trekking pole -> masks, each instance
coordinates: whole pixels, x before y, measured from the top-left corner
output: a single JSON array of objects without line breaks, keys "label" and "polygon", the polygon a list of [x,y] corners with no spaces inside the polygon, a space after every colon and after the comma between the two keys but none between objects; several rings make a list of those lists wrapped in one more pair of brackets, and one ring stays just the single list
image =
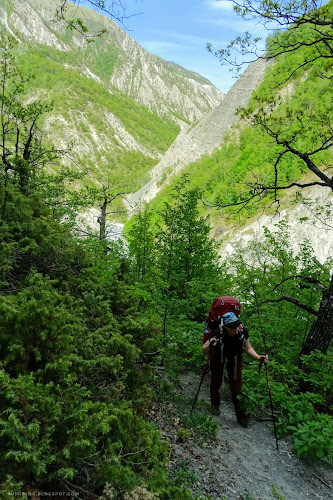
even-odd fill
[{"label": "trekking pole", "polygon": [[202,384],[207,371],[208,365],[211,357],[211,353],[208,358],[207,362],[203,370],[203,373],[201,379],[196,395],[191,409],[190,414],[191,415],[196,403],[200,390]]},{"label": "trekking pole", "polygon": [[277,451],[279,449],[278,446],[278,442],[276,426],[274,413],[273,404],[271,393],[270,383],[269,381],[268,370],[267,361],[263,360],[265,359],[263,357],[259,364],[259,372],[260,374],[260,370],[263,363],[265,364],[265,367],[267,382],[268,391],[270,400],[270,404],[273,422],[274,431],[275,437]]}]

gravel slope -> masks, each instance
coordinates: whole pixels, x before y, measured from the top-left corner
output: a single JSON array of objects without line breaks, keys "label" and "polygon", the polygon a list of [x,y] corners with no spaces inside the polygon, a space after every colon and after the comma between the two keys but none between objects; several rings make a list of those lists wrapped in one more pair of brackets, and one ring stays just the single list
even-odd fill
[{"label": "gravel slope", "polygon": [[[191,484],[191,488],[196,494],[209,495],[214,499],[227,500],[316,500],[333,499],[333,470],[326,463],[307,459],[298,460],[292,452],[292,442],[287,439],[279,440],[279,450],[277,450],[271,421],[258,421],[252,415],[247,429],[242,428],[236,421],[228,385],[223,389],[222,396],[221,414],[217,417],[218,425],[215,439],[201,437],[193,431],[184,436],[185,425],[181,421],[181,417],[189,413],[200,379],[192,374],[181,375],[176,401],[180,401],[182,396],[187,402],[187,406],[173,401],[155,403],[151,410],[151,417],[161,432],[162,438],[168,441],[170,445],[169,467],[172,472],[183,470]],[[209,416],[209,381],[207,377],[201,389],[198,404]]]}]

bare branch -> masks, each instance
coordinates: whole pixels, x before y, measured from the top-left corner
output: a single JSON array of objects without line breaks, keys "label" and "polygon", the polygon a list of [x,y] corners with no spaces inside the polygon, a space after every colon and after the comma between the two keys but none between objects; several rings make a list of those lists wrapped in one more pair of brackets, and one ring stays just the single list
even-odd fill
[{"label": "bare branch", "polygon": [[73,484],[66,479],[62,478],[58,478],[60,482],[72,492],[79,491],[83,493],[89,497],[87,498],[93,498],[100,499],[100,496],[98,496],[89,491],[86,490],[81,487],[77,486],[78,485]]},{"label": "bare branch", "polygon": [[[316,61],[322,59],[333,59],[333,47],[332,20],[329,8],[313,0],[298,1],[288,0],[279,3],[260,0],[223,0],[232,2],[234,11],[245,20],[254,20],[265,27],[267,31],[274,32],[274,36],[268,39],[268,45],[264,55],[268,59],[273,59],[285,53],[296,52],[303,48],[308,49],[308,53],[302,53],[301,59],[296,62],[287,79],[278,83],[278,86],[287,82],[299,69],[308,67]],[[251,57],[255,54],[257,58],[263,53],[265,49],[258,49],[258,43],[262,38],[254,38],[250,33],[246,32],[242,36],[238,36],[228,44],[225,49],[213,51],[211,43],[207,44],[208,50],[220,60],[221,64],[227,64],[235,68],[237,74],[243,65],[253,61]],[[326,68],[326,77],[331,78],[331,68]],[[303,28],[306,27],[306,33]]]},{"label": "bare branch", "polygon": [[275,303],[283,301],[287,301],[306,311],[311,314],[317,316],[319,312],[310,307],[291,297],[286,296],[282,296],[278,299],[267,299],[261,302],[259,305],[260,306],[266,303]]},{"label": "bare branch", "polygon": [[309,283],[315,284],[317,288],[324,292],[325,292],[329,289],[328,288],[324,286],[322,282],[314,278],[302,275],[295,275],[288,277],[283,280],[275,286],[272,290],[273,291],[274,291],[281,285],[287,281],[293,279],[301,279]]},{"label": "bare branch", "polygon": [[[99,37],[108,31],[104,28],[94,33],[89,30],[85,22],[85,14],[82,7],[86,8],[90,6],[96,11],[107,16],[110,20],[118,22],[124,29],[129,29],[125,26],[125,22],[130,18],[141,14],[142,13],[127,14],[127,10],[125,4],[120,0],[111,0],[107,1],[99,0],[73,0],[70,2],[67,0],[62,0],[60,7],[56,11],[55,15],[56,17],[55,21],[61,21],[65,22],[69,30],[74,30],[81,34],[88,42],[92,42],[97,37]],[[76,10],[68,9],[71,3],[76,4]]]},{"label": "bare branch", "polygon": [[143,363],[145,358],[148,357],[153,357],[157,356],[162,352],[158,350],[158,351],[153,352],[149,352],[145,353],[136,361],[135,365],[139,365]]},{"label": "bare branch", "polygon": [[[303,184],[295,182],[288,184],[290,185],[282,186],[275,185],[271,186],[266,186],[262,184],[258,184],[254,183],[247,186],[251,188],[248,195],[245,199],[235,202],[225,203],[212,202],[204,198],[202,201],[204,205],[213,208],[222,209],[232,207],[240,207],[238,211],[234,212],[237,214],[246,208],[251,202],[259,204],[267,195],[269,191],[277,192],[282,190],[286,190],[295,187],[304,188],[313,186],[318,185],[323,187],[327,187],[327,183],[323,182],[315,181],[314,182],[304,183]],[[269,206],[271,207],[273,203],[279,203],[279,201],[276,197]],[[245,192],[242,196],[246,196]]]},{"label": "bare branch", "polygon": [[[305,198],[301,198],[301,202],[305,207],[320,224],[322,224],[322,229],[324,228],[327,230],[333,230],[333,226],[332,223],[328,223],[327,218],[332,216],[333,212],[333,207],[331,208],[330,209],[330,204],[327,204],[326,209],[322,215],[320,212],[320,208],[317,210],[312,208],[312,202],[308,202]],[[303,224],[306,220],[302,220]],[[315,225],[313,221],[311,225]],[[322,220],[325,218],[326,216],[326,220]]]}]

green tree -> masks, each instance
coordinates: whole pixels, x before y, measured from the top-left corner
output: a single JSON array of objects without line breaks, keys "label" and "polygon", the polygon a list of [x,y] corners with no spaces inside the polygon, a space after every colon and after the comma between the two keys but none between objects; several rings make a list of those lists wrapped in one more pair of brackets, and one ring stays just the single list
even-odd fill
[{"label": "green tree", "polygon": [[[128,193],[126,185],[123,183],[113,183],[109,177],[106,181],[102,180],[98,186],[88,186],[80,190],[75,197],[77,206],[83,208],[99,205],[99,214],[97,218],[97,222],[99,226],[99,232],[98,237],[101,241],[106,239],[106,227],[108,215],[115,214],[122,214],[127,212],[122,206],[116,204],[116,200],[119,198],[124,198]],[[89,234],[85,230],[81,230],[80,232]]]},{"label": "green tree", "polygon": [[[331,460],[332,450],[327,437],[333,425],[330,408],[332,401],[332,350],[325,355],[316,350],[306,356],[302,356],[302,364],[297,363],[314,319],[313,311],[318,308],[321,301],[321,290],[312,284],[321,282],[326,287],[330,280],[330,264],[323,266],[315,258],[313,250],[308,242],[301,243],[296,255],[292,250],[290,229],[284,221],[276,225],[272,231],[265,229],[264,236],[237,250],[226,262],[226,273],[233,287],[234,292],[243,305],[242,320],[249,329],[251,342],[264,352],[268,352],[270,357],[270,369],[274,376],[271,381],[273,400],[277,418],[279,435],[289,434],[293,439],[297,456],[310,455]],[[252,364],[244,360],[244,373],[243,400],[248,411],[256,412],[267,405],[266,377],[254,372]],[[280,300],[282,295],[293,300]],[[303,306],[294,308],[297,301]],[[326,427],[321,427],[324,421]]]},{"label": "green tree", "polygon": [[[333,190],[333,182],[330,172],[332,161],[329,151],[333,145],[332,125],[333,121],[332,88],[332,26],[331,22],[333,5],[331,1],[325,6],[320,7],[314,2],[270,4],[264,1],[252,2],[245,0],[241,3],[234,2],[236,11],[245,18],[253,16],[260,19],[265,23],[269,19],[288,27],[287,30],[275,33],[269,40],[268,56],[276,59],[276,67],[280,69],[284,79],[270,80],[271,86],[263,92],[258,91],[247,109],[242,110],[242,116],[250,121],[253,127],[260,129],[272,139],[276,145],[274,157],[270,165],[272,182],[249,181],[245,187],[233,204],[244,207],[254,200],[261,200],[271,192],[274,202],[279,203],[279,193],[295,186],[301,188],[317,185]],[[310,332],[301,354],[307,354],[316,349],[326,353],[333,337],[333,275],[330,285],[322,288],[322,299]],[[316,107],[312,106],[310,101],[304,100],[303,105],[295,109],[292,99],[287,99],[283,106],[277,106],[281,103],[280,88],[285,81],[291,79],[300,86],[299,70],[305,71],[308,81],[315,75],[324,77],[322,98]],[[295,156],[313,176],[309,182],[286,182],[280,173],[282,161]],[[223,60],[231,54],[221,51],[220,55]],[[243,44],[243,55],[247,51]]]},{"label": "green tree", "polygon": [[146,290],[152,292],[154,287],[156,274],[155,272],[156,262],[156,253],[154,233],[152,226],[152,213],[147,206],[138,210],[134,217],[135,220],[128,233],[127,238],[131,257],[133,261],[132,266],[134,280],[141,284]]},{"label": "green tree", "polygon": [[[274,35],[268,37],[266,43],[266,50],[265,57],[272,59],[284,54],[296,54],[288,73],[287,77],[277,78],[276,84],[280,85],[288,80],[299,70],[303,72],[311,67],[315,62],[320,61],[322,73],[328,76],[332,74],[333,42],[332,17],[333,2],[331,0],[324,5],[316,0],[307,0],[300,2],[296,2],[289,0],[281,2],[268,2],[264,0],[227,0],[232,2],[234,11],[245,20],[254,20],[262,24],[271,31],[275,30]],[[223,64],[230,64],[238,68],[249,61],[248,56],[258,56],[262,55],[256,47],[261,38],[255,38],[247,31],[243,36],[239,36],[228,44],[227,48],[218,50],[214,52]],[[209,51],[213,52],[211,44],[208,44]]]},{"label": "green tree", "polygon": [[2,182],[6,184],[16,179],[22,189],[26,189],[31,178],[40,163],[44,161],[44,157],[40,149],[37,137],[37,120],[48,109],[46,105],[37,102],[25,105],[22,101],[22,96],[24,92],[24,87],[27,81],[17,69],[15,65],[15,59],[13,55],[13,50],[15,43],[13,39],[7,36],[1,30],[0,35],[0,65],[2,78],[1,83],[0,103],[1,135],[1,153],[2,167],[1,172]]},{"label": "green tree", "polygon": [[[158,246],[157,265],[162,283],[163,293],[160,300],[163,305],[163,332],[166,332],[167,317],[183,315],[193,319],[203,318],[207,304],[207,297],[211,298],[212,289],[216,286],[220,273],[218,268],[217,245],[209,236],[210,227],[207,218],[199,216],[199,202],[201,194],[197,188],[187,190],[188,180],[185,175],[178,185],[174,188],[170,202],[166,202],[164,208],[160,213],[161,220],[160,227],[156,237]],[[205,295],[206,299],[202,300]]]},{"label": "green tree", "polygon": [[256,341],[261,343],[262,349],[268,352],[277,360],[282,362],[288,355],[295,365],[304,348],[304,344],[316,315],[321,300],[322,290],[327,288],[330,280],[329,263],[325,266],[320,264],[315,257],[311,246],[306,242],[301,243],[299,250],[295,256],[291,243],[290,230],[286,222],[279,222],[272,231],[265,228],[263,238],[258,237],[244,248],[240,247],[228,262],[229,273],[233,272],[238,278],[234,280],[233,287],[234,292],[246,306],[244,321],[259,337]]},{"label": "green tree", "polygon": [[[65,155],[65,151],[56,149],[52,144],[46,143],[39,127],[41,117],[51,110],[50,105],[37,99],[27,99],[26,86],[33,76],[24,77],[18,68],[14,54],[14,49],[17,43],[13,38],[0,31],[0,63],[1,75],[0,106],[1,140],[0,144],[1,154],[0,181],[7,189],[8,185],[18,184],[22,193],[26,193],[30,190],[36,189],[37,176],[43,171],[45,165],[54,162]],[[6,194],[8,190],[4,189],[2,201],[2,213],[4,213],[7,199]]]},{"label": "green tree", "polygon": [[[68,231],[54,222],[36,196],[30,199],[17,192],[18,187],[14,185],[9,191],[5,222],[1,219],[1,293],[0,298],[1,358],[0,385],[1,469],[0,480],[3,496],[5,484],[11,474],[13,479],[11,492],[17,491],[17,483],[43,484],[48,491],[69,489],[101,494],[107,480],[113,483],[115,488],[130,489],[134,487],[139,476],[149,481],[152,461],[163,459],[164,453],[158,434],[144,421],[141,409],[148,397],[144,364],[136,365],[147,336],[135,328],[137,312],[131,308],[132,298],[125,291],[125,284],[119,281],[120,259],[115,254],[105,255],[103,246],[91,245],[91,251],[74,240]],[[154,343],[151,325],[146,321],[150,343]],[[20,207],[15,207],[13,200],[20,200]]]},{"label": "green tree", "polygon": [[58,201],[64,198],[63,186],[56,192],[44,185],[51,179],[43,170],[50,167],[48,162],[59,156],[58,152],[45,147],[37,121],[46,108],[38,103],[28,104],[24,92],[25,81],[16,69],[12,53],[13,42],[3,37],[0,48],[3,83],[0,97],[2,136],[0,197],[1,203],[0,224],[0,457],[2,466],[0,473],[0,498],[6,498],[20,491],[25,483],[49,491],[77,491],[89,496],[101,495],[108,480],[116,491],[130,490],[142,482],[156,489],[163,484],[165,473],[163,466],[167,451],[158,434],[145,420],[144,413],[150,395],[147,385],[148,365],[144,362],[136,363],[146,348],[149,331],[149,349],[159,343],[154,334],[154,326],[149,317],[142,321],[130,287],[124,281],[125,254],[115,244],[108,254],[102,241],[77,241],[65,225],[58,223],[66,211],[60,213]]}]

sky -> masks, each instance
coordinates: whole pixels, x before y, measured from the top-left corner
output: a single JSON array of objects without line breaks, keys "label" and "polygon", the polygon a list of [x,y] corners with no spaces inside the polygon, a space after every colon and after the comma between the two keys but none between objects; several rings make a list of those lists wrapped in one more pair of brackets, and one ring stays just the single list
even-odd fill
[{"label": "sky", "polygon": [[203,76],[209,80],[219,89],[226,93],[235,82],[235,76],[227,66],[223,66],[215,56],[209,53],[206,47],[208,42],[212,43],[213,49],[218,50],[226,47],[229,42],[246,31],[263,38],[260,48],[264,49],[264,41],[268,33],[264,27],[257,23],[244,20],[233,12],[231,2],[214,0],[122,0],[126,8],[127,18],[124,23],[127,33],[147,51],[180,65]]}]

